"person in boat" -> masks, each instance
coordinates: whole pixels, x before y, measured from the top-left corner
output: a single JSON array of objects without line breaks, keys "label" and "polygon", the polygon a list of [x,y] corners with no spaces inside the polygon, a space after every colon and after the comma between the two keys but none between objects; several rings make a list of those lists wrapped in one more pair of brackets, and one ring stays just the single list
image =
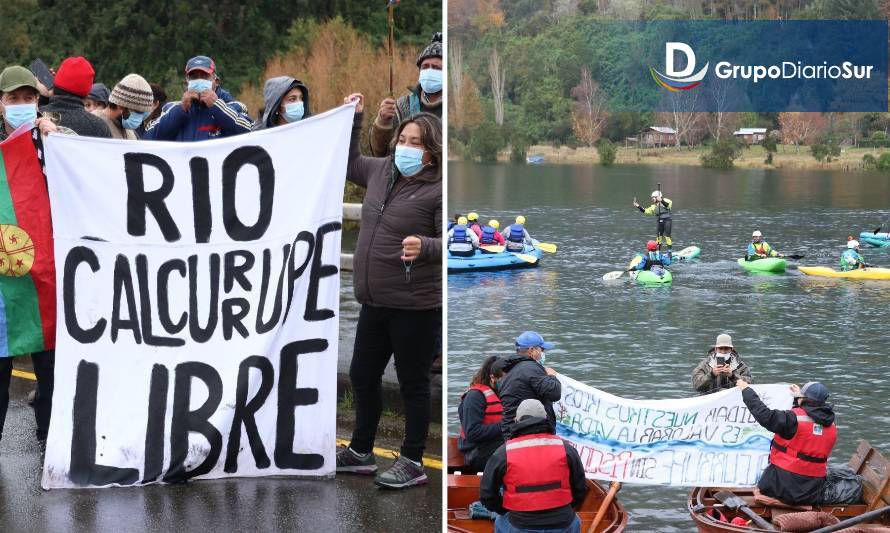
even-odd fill
[{"label": "person in boat", "polygon": [[503,407],[496,391],[496,383],[502,374],[502,370],[493,371],[494,364],[500,359],[496,356],[488,356],[472,378],[468,390],[462,395],[458,410],[460,425],[460,434],[458,440],[458,447],[464,456],[465,464],[481,472],[494,451],[505,442],[501,429],[501,421],[503,413]]},{"label": "person in boat", "polygon": [[526,245],[531,245],[532,241],[530,235],[524,227],[526,220],[522,214],[516,217],[515,222],[500,232],[504,238],[507,251],[516,252],[523,252]]},{"label": "person in boat", "polygon": [[705,357],[694,370],[692,376],[692,386],[701,395],[709,394],[734,387],[739,379],[745,380],[748,384],[753,382],[750,369],[746,363],[742,361],[739,354],[734,348],[731,336],[725,333],[721,333],[717,337],[716,342]]},{"label": "person in boat", "polygon": [[515,343],[516,353],[505,358],[503,364],[504,376],[499,380],[498,393],[504,408],[502,423],[502,431],[506,439],[509,435],[511,426],[519,404],[525,399],[536,399],[541,401],[545,408],[548,421],[555,427],[556,418],[552,403],[561,399],[561,384],[554,369],[544,366],[546,358],[544,351],[554,348],[554,343],[546,342],[541,335],[533,331],[526,331],[516,338]]},{"label": "person in boat", "polygon": [[735,384],[741,389],[743,400],[751,414],[759,424],[774,434],[771,444],[769,463],[757,483],[761,493],[792,505],[816,505],[821,503],[827,472],[827,463],[837,439],[837,429],[832,405],[827,403],[829,391],[823,384],[816,382],[806,383],[802,388],[797,385],[790,385],[791,392],[794,397],[794,407],[790,410],[773,410],[768,408],[746,381],[739,379]]},{"label": "person in boat", "polygon": [[752,233],[752,241],[748,245],[745,258],[747,262],[770,257],[784,257],[784,255],[773,249],[763,238],[762,232],[757,230]]},{"label": "person in boat", "polygon": [[672,255],[672,240],[671,236],[672,224],[672,201],[664,197],[660,190],[652,191],[651,198],[652,203],[649,207],[644,208],[638,203],[635,197],[632,205],[645,215],[656,217],[657,225],[657,236],[656,240],[660,251],[662,244],[666,245],[668,258]]},{"label": "person in boat", "polygon": [[450,230],[457,224],[459,220],[463,215],[461,214],[454,214],[453,218],[452,220],[448,222],[448,226],[447,229]]},{"label": "person in boat", "polygon": [[647,242],[647,252],[644,254],[637,254],[640,259],[632,269],[635,270],[649,270],[655,267],[665,268],[671,264],[671,257],[666,254],[662,254],[658,249],[657,242],[651,240]]},{"label": "person in boat", "polygon": [[476,237],[481,237],[481,233],[482,227],[479,221],[479,214],[475,212],[471,212],[467,214],[468,228],[472,230],[478,236]]},{"label": "person in boat", "polygon": [[451,228],[447,233],[448,237],[448,250],[451,255],[463,257],[470,257],[474,255],[476,249],[479,245],[479,239],[474,232],[469,230],[466,217],[460,217],[456,225]]},{"label": "person in boat", "polygon": [[871,266],[866,263],[864,258],[859,252],[860,246],[858,240],[852,239],[847,242],[847,249],[842,254],[840,258],[840,267],[842,271],[850,271]]},{"label": "person in boat", "polygon": [[511,438],[496,450],[486,465],[480,485],[480,500],[487,509],[500,513],[495,522],[494,532],[580,532],[580,520],[573,508],[580,506],[588,492],[582,460],[574,447],[554,434],[554,425],[549,419],[544,405],[537,399],[526,399],[517,407],[515,423],[511,424]]},{"label": "person in boat", "polygon": [[498,232],[499,224],[497,220],[493,219],[488,222],[488,225],[481,227],[479,237],[480,246],[491,245],[505,245],[505,238]]}]

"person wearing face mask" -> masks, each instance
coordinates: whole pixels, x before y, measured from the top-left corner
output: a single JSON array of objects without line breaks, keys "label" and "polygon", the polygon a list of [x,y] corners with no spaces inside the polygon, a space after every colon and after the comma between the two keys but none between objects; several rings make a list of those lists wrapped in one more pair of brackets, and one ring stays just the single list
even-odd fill
[{"label": "person wearing face mask", "polygon": [[308,87],[301,81],[289,76],[280,76],[266,80],[263,91],[264,101],[264,111],[262,116],[253,126],[253,130],[259,130],[287,124],[297,122],[311,116],[309,101],[310,96]]},{"label": "person wearing face mask", "polygon": [[721,390],[732,388],[740,379],[752,384],[753,380],[750,369],[733,346],[731,335],[723,333],[717,336],[715,345],[693,371],[692,378],[693,388],[701,395],[711,394]]},{"label": "person wearing face mask", "polygon": [[135,130],[140,127],[152,109],[153,95],[150,85],[144,78],[137,74],[128,74],[113,89],[108,99],[109,103],[107,108],[94,111],[105,123],[111,132],[113,138],[135,140],[139,139]]},{"label": "person wearing face mask", "polygon": [[505,438],[509,438],[511,425],[514,419],[517,407],[525,399],[535,399],[541,401],[545,408],[549,423],[555,428],[556,418],[552,403],[559,400],[561,396],[561,384],[554,369],[544,366],[546,360],[545,351],[554,348],[554,343],[546,342],[541,335],[533,331],[526,331],[515,339],[516,354],[506,357],[503,364],[504,376],[498,383],[498,393],[504,408],[502,423],[502,433]]},{"label": "person wearing face mask", "polygon": [[350,444],[337,453],[337,472],[375,474],[377,467],[372,451],[382,408],[381,375],[393,355],[405,412],[405,434],[400,455],[390,469],[375,477],[375,483],[386,488],[403,488],[426,483],[427,479],[422,463],[430,419],[430,372],[433,361],[440,349],[442,254],[442,126],[439,118],[428,113],[418,113],[401,122],[392,139],[393,156],[371,157],[362,155],[359,148],[363,115],[363,96],[352,93],[343,103],[356,102],[346,179],[366,188],[359,235],[354,255],[354,293],[361,306],[350,368],[350,378],[355,397],[356,421]]},{"label": "person wearing face mask", "polygon": [[496,365],[500,358],[489,355],[475,374],[466,392],[462,395],[458,409],[460,424],[460,432],[458,440],[458,448],[463,453],[465,464],[477,471],[482,471],[491,455],[504,441],[500,426],[503,413],[503,407],[496,391],[496,385],[503,373],[501,365]]},{"label": "person wearing face mask", "polygon": [[826,386],[817,382],[810,382],[801,387],[791,384],[790,389],[795,404],[791,410],[772,410],[765,405],[754,390],[743,380],[739,380],[736,385],[742,392],[742,398],[750,413],[761,426],[774,433],[770,449],[769,464],[764,470],[758,482],[758,487],[763,494],[793,505],[817,505],[821,503],[827,474],[827,463],[837,439],[837,428],[832,405],[827,403],[829,392]]},{"label": "person wearing face mask", "polygon": [[152,109],[149,114],[140,127],[135,130],[137,137],[141,139],[145,138],[145,130],[146,126],[155,120],[160,116],[163,107],[167,102],[167,95],[165,90],[159,85],[155,83],[148,83],[152,90],[153,100]]},{"label": "person wearing face mask", "polygon": [[170,102],[165,104],[159,117],[147,125],[144,138],[154,140],[168,140],[185,142],[198,141],[236,135],[249,132],[253,122],[244,104],[236,100],[220,86],[214,61],[206,56],[195,56],[187,62],[185,69],[187,87],[180,102]]},{"label": "person wearing face mask", "polygon": [[418,57],[419,81],[416,86],[409,88],[409,93],[396,100],[390,97],[383,100],[380,105],[377,116],[371,127],[369,137],[372,155],[381,157],[390,153],[393,131],[399,130],[400,123],[408,117],[420,112],[432,113],[441,119],[442,113],[443,64],[442,57],[442,33],[436,33],[429,44]]},{"label": "person wearing face mask", "polygon": [[108,127],[102,119],[86,110],[84,104],[84,99],[88,97],[93,85],[95,72],[90,62],[81,56],[66,58],[61,64],[55,76],[53,89],[47,105],[40,107],[39,112],[58,114],[59,118],[59,126],[69,128],[79,135],[84,136],[104,138],[111,138],[111,133]]}]

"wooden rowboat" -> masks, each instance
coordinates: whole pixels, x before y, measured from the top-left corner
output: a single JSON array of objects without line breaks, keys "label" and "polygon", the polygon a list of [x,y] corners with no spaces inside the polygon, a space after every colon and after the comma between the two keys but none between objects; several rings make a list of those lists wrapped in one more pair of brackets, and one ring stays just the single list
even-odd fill
[{"label": "wooden rowboat", "polygon": [[[810,510],[830,513],[842,521],[890,505],[890,462],[866,441],[862,440],[849,462],[850,469],[863,477],[863,503],[847,505],[829,505],[800,507],[788,506],[770,498],[763,498],[754,487],[741,489],[731,489],[734,494],[742,498],[753,511],[769,522],[780,515]],[[721,521],[713,516],[710,511],[717,508],[729,521],[736,517],[748,518],[743,514],[726,508],[714,497],[716,493],[725,489],[710,487],[696,487],[691,492],[688,501],[688,509],[700,533],[710,533],[741,532],[748,533],[769,531],[758,527],[734,525]],[[890,516],[886,515],[869,523],[890,525]]]},{"label": "wooden rowboat", "polygon": [[[447,517],[448,531],[454,533],[492,533],[495,523],[491,520],[469,518],[469,504],[479,500],[480,475],[461,473],[462,455],[457,448],[455,437],[449,437],[447,462],[448,466]],[[628,521],[628,514],[617,498],[613,498],[606,508],[603,518],[593,532],[587,532],[607,494],[603,487],[591,480],[587,480],[589,490],[580,507],[576,510],[581,520],[581,531],[591,533],[616,533],[625,531]]]}]

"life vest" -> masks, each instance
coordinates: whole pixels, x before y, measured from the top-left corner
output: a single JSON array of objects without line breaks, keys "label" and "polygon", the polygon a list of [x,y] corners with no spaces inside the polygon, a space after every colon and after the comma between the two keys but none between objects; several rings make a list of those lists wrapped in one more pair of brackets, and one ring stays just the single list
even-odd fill
[{"label": "life vest", "polygon": [[796,407],[792,409],[797,417],[797,430],[792,439],[785,439],[776,434],[771,442],[770,463],[781,469],[797,474],[813,477],[826,477],[827,462],[837,438],[837,431],[836,424],[826,427],[816,423],[812,419],[803,408]]},{"label": "life vest", "polygon": [[[661,200],[655,203],[654,215],[660,220],[667,220],[672,218],[672,212],[670,208],[666,207],[662,204]],[[670,199],[664,198],[664,202],[670,202]]]},{"label": "life vest", "polygon": [[517,437],[506,442],[507,467],[504,482],[503,506],[508,510],[524,512],[554,509],[570,504],[572,500],[570,485],[570,474],[566,452],[562,439],[549,433],[538,433]]},{"label": "life vest", "polygon": [[769,246],[765,241],[762,241],[758,243],[751,242],[753,247],[756,255],[762,257],[769,257],[771,250]]},{"label": "life vest", "polygon": [[482,227],[482,235],[480,239],[480,244],[494,244],[495,242],[494,235],[496,231],[492,226],[487,226]]},{"label": "life vest", "polygon": [[510,226],[510,230],[508,240],[512,242],[519,243],[524,243],[524,229],[523,225],[514,223]]},{"label": "life vest", "polygon": [[[492,388],[481,384],[474,384],[467,390],[477,390],[483,393],[486,401],[486,406],[482,422],[483,425],[496,424],[500,424],[503,416],[503,407],[500,399]],[[466,436],[462,424],[460,430],[460,440],[466,441]]]},{"label": "life vest", "polygon": [[448,241],[451,243],[468,243],[473,242],[467,232],[467,226],[459,224],[453,227],[453,233],[451,239]]},{"label": "life vest", "polygon": [[663,266],[664,262],[661,253],[656,251],[651,251],[653,252],[648,252],[648,257],[646,257],[647,267],[650,268],[653,266]]}]

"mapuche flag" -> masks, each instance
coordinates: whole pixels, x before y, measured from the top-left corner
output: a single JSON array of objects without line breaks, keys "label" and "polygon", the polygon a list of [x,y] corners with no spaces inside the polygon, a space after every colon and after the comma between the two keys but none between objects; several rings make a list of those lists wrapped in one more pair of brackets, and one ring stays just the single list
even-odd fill
[{"label": "mapuche flag", "polygon": [[0,144],[0,357],[21,355],[51,349],[55,344],[56,307],[55,276],[51,215],[46,183],[32,136],[36,131],[23,126]]}]

